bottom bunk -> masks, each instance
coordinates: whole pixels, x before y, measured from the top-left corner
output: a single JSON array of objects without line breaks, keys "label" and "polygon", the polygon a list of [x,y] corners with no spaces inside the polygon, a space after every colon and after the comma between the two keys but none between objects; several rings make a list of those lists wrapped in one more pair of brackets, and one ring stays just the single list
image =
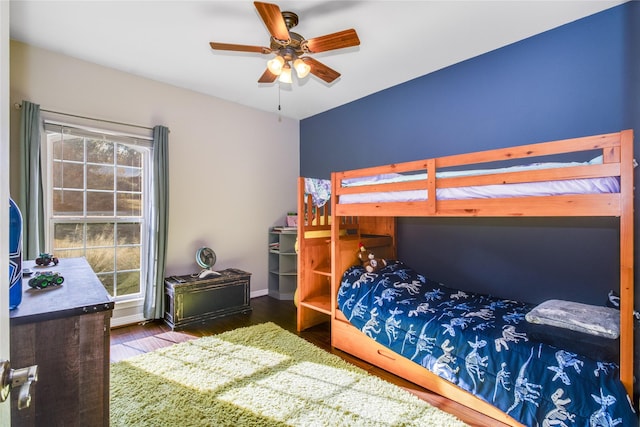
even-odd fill
[{"label": "bottom bunk", "polygon": [[638,419],[624,387],[619,378],[618,366],[610,355],[604,357],[609,360],[597,360],[535,340],[531,336],[533,330],[525,316],[535,307],[529,304],[448,288],[416,272],[399,261],[388,261],[386,266],[376,271],[368,271],[361,265],[347,267],[338,289],[334,289],[337,296],[332,324],[332,345],[351,354],[433,391],[508,424],[533,426],[538,425],[581,426],[608,425],[637,425]]}]

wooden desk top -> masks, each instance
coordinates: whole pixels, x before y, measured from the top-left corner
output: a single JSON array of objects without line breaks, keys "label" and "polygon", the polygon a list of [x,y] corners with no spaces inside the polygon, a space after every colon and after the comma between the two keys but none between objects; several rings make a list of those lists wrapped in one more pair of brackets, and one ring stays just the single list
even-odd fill
[{"label": "wooden desk top", "polygon": [[33,276],[23,276],[23,292],[21,304],[15,309],[10,311],[10,322],[12,326],[21,324],[110,310],[114,309],[114,303],[104,287],[84,257],[81,258],[61,258],[57,266],[52,264],[48,266],[37,266],[33,260],[23,262],[23,268],[30,268],[34,273],[48,271],[56,272],[64,276],[64,282],[59,286],[52,286],[42,289],[32,289],[28,283]]}]

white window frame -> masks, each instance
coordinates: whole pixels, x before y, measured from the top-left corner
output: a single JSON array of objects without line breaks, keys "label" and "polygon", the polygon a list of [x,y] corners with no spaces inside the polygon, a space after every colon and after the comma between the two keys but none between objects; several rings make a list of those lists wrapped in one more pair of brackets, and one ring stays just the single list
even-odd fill
[{"label": "white window frame", "polygon": [[[144,321],[143,310],[146,285],[144,280],[147,276],[148,266],[146,254],[149,250],[149,239],[147,223],[150,217],[151,178],[152,174],[151,155],[152,139],[151,134],[146,135],[126,133],[109,129],[68,123],[45,118],[42,136],[42,158],[46,159],[43,163],[43,174],[46,178],[43,183],[44,215],[45,248],[52,248],[53,236],[53,225],[57,223],[74,222],[94,223],[117,222],[119,216],[95,217],[81,217],[56,218],[52,217],[53,205],[52,195],[53,191],[53,160],[52,145],[47,136],[48,131],[59,132],[64,128],[75,135],[90,137],[96,139],[104,139],[121,144],[134,145],[141,148],[142,154],[143,184],[142,190],[144,203],[142,210],[142,218],[138,219],[141,224],[140,293],[123,296],[118,296],[114,298],[115,305],[111,322],[112,327]],[[87,192],[85,184],[83,192]],[[132,222],[129,218],[125,222]]]}]

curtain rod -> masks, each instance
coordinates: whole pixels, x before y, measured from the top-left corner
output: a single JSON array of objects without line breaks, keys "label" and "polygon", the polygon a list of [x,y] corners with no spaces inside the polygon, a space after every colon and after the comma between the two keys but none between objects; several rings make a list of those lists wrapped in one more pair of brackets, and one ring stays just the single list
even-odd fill
[{"label": "curtain rod", "polygon": [[[113,124],[139,128],[147,130],[153,130],[153,128],[148,127],[144,126],[115,121],[100,119],[93,118],[79,115],[61,112],[45,109],[40,108],[40,111],[60,115],[83,119],[96,121]],[[23,106],[19,103],[15,103],[14,106],[15,109],[20,110]]]}]

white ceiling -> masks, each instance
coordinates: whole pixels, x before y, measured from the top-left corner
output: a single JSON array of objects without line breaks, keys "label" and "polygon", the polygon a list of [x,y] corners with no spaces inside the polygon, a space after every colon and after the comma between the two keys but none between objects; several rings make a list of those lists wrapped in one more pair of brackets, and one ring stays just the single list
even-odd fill
[{"label": "white ceiling", "polygon": [[282,11],[289,10],[299,14],[300,23],[293,30],[307,39],[351,28],[357,30],[361,46],[315,54],[315,58],[343,75],[329,85],[313,75],[292,84],[257,84],[271,55],[214,51],[209,48],[209,41],[262,46],[269,46],[269,34],[251,1],[60,1],[10,0],[10,34],[12,39],[109,67],[267,111],[277,112],[280,102],[282,116],[303,119],[464,60],[620,4],[625,1],[586,0],[558,1],[480,1],[276,1]]}]

